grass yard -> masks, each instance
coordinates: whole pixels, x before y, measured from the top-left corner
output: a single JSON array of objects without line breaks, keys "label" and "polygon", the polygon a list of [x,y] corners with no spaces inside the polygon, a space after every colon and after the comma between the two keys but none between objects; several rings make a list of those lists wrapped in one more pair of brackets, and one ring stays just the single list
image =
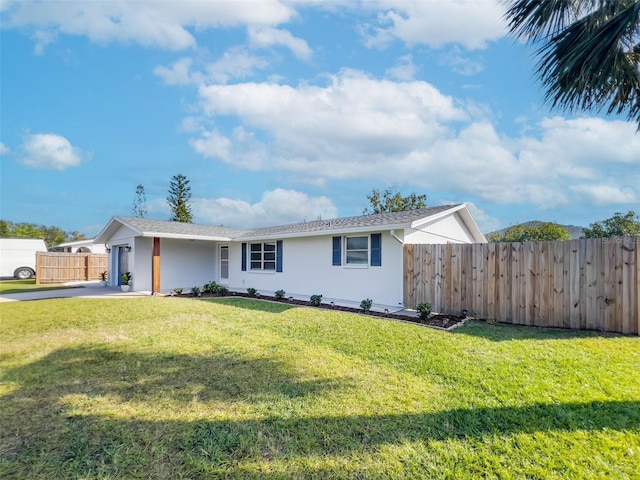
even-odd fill
[{"label": "grass yard", "polygon": [[640,338],[545,330],[472,322],[450,333],[398,322],[237,298],[206,301],[171,298],[145,298],[132,300],[62,299],[0,304],[0,477],[13,479],[64,478],[156,478],[161,479],[198,478],[493,479],[639,479],[640,458]]},{"label": "grass yard", "polygon": [[37,291],[54,290],[68,288],[70,288],[63,284],[46,284],[36,285],[35,279],[30,279],[26,280],[6,280],[0,281],[0,294],[23,293],[31,291]]}]

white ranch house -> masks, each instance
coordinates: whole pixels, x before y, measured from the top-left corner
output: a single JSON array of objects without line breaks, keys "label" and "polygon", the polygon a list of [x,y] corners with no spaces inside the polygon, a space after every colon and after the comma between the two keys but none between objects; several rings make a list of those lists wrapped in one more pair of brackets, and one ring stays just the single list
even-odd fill
[{"label": "white ranch house", "polygon": [[308,222],[245,231],[219,227],[120,216],[112,218],[94,241],[106,244],[109,255],[109,284],[114,286],[120,284],[121,272],[132,272],[134,290],[149,293],[168,293],[180,286],[186,293],[194,286],[200,287],[213,280],[233,291],[246,292],[248,288],[255,288],[260,294],[271,295],[281,288],[289,296],[308,300],[312,294],[323,294],[323,302],[333,301],[337,304],[358,305],[364,298],[372,298],[375,308],[395,310],[403,308],[403,244],[463,243],[486,243],[486,239],[479,229],[466,204],[423,208],[415,210]]}]

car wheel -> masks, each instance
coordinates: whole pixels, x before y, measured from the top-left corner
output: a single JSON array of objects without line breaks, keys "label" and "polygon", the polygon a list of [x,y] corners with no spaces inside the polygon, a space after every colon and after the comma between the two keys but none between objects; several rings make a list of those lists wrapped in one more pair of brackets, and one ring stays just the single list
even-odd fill
[{"label": "car wheel", "polygon": [[17,269],[14,274],[15,278],[22,279],[30,279],[34,277],[35,273],[31,269],[26,267],[22,267],[22,268]]}]

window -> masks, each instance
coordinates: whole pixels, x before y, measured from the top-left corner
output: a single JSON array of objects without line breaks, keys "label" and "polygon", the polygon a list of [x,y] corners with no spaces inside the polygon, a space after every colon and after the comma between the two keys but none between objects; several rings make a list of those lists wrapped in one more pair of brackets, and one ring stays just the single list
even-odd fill
[{"label": "window", "polygon": [[348,265],[368,265],[368,258],[369,254],[368,245],[368,236],[362,236],[360,237],[347,237],[345,241],[345,263]]},{"label": "window", "polygon": [[250,271],[283,272],[283,241],[279,240],[275,242],[253,243],[242,243],[241,248],[241,271],[247,271],[247,265]]},{"label": "window", "polygon": [[229,247],[225,245],[220,247],[220,278],[221,282],[228,281],[229,277]]},{"label": "window", "polygon": [[[381,233],[374,233],[369,236],[346,237],[336,236],[332,237],[332,265],[339,266],[344,262],[345,265],[356,266],[371,266],[373,267],[382,265],[382,237]],[[344,259],[342,253],[342,248],[344,245]]]},{"label": "window", "polygon": [[250,270],[276,271],[276,242],[270,242],[268,243],[254,243],[250,244]]}]

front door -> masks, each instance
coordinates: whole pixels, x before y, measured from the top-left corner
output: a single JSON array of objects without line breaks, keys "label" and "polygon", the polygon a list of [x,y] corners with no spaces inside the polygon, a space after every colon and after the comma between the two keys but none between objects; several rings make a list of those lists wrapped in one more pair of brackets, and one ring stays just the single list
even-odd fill
[{"label": "front door", "polygon": [[128,263],[128,252],[124,246],[120,246],[118,249],[118,266],[117,281],[117,285],[121,285],[122,278],[122,274],[129,271]]},{"label": "front door", "polygon": [[229,278],[229,247],[225,245],[221,246],[220,245],[219,265],[220,279],[220,284],[228,284]]}]

